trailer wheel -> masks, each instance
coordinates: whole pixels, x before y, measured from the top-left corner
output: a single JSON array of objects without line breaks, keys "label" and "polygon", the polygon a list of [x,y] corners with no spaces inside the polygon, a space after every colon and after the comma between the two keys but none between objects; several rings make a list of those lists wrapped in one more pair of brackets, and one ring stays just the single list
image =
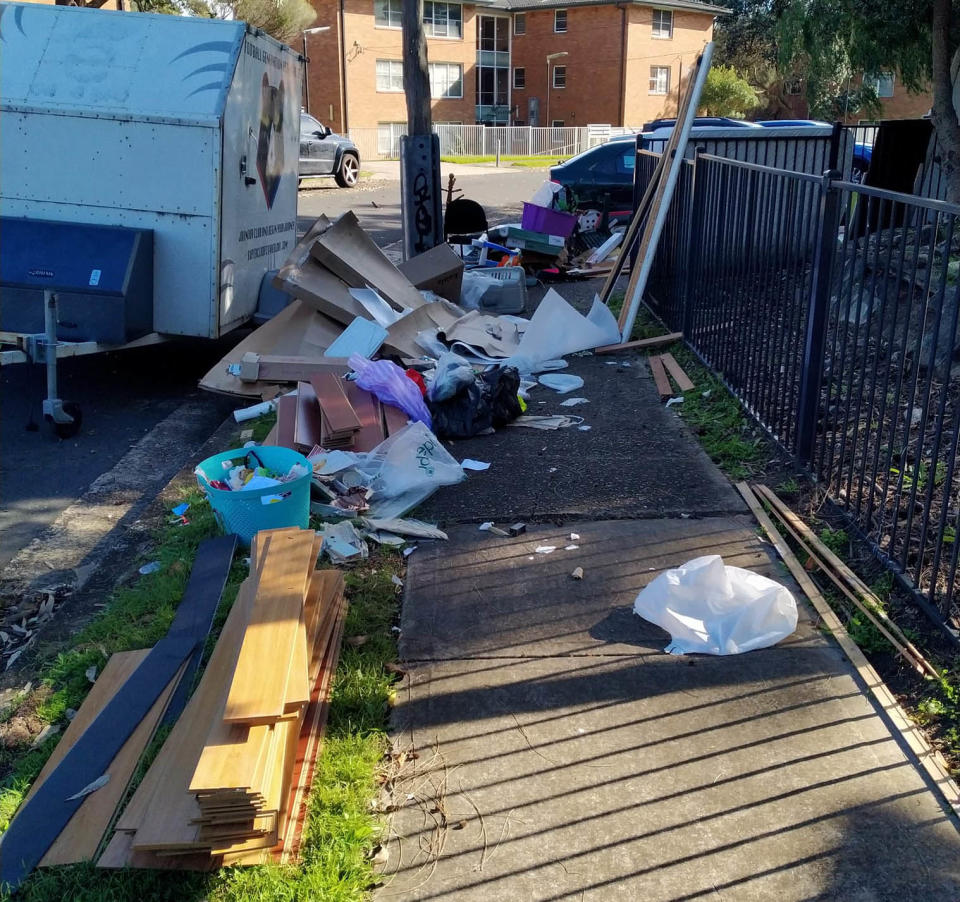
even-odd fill
[{"label": "trailer wheel", "polygon": [[82,426],[82,412],[81,407],[77,403],[70,401],[63,402],[63,411],[72,417],[73,421],[69,423],[52,423],[54,434],[61,439],[68,439],[74,437],[80,430]]},{"label": "trailer wheel", "polygon": [[335,176],[336,183],[341,187],[354,187],[358,181],[359,173],[359,160],[354,154],[348,153],[343,153],[339,169]]}]

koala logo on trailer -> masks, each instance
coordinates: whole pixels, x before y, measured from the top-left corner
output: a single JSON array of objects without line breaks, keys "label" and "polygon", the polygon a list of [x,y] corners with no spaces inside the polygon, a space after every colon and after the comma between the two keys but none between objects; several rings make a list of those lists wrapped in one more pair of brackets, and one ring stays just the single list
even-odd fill
[{"label": "koala logo on trailer", "polygon": [[268,209],[272,207],[278,191],[284,164],[284,150],[282,136],[284,124],[285,87],[282,77],[278,85],[274,86],[269,83],[268,75],[264,72],[261,83],[261,98],[257,152],[257,168]]}]

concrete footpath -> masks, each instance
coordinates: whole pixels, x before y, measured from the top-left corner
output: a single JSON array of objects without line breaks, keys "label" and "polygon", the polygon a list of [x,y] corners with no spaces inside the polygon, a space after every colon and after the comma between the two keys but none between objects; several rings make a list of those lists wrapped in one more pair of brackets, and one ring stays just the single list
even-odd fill
[{"label": "concrete footpath", "polygon": [[[671,412],[661,407],[642,357],[619,369],[590,357],[572,359],[569,371],[583,376],[590,404],[569,410],[538,388],[542,412],[583,414],[594,427],[588,432],[504,430],[496,436],[457,444],[452,453],[491,461],[491,469],[433,497],[429,514],[447,523],[451,541],[422,546],[409,558],[400,650],[409,672],[400,687],[393,722],[395,748],[404,751],[394,785],[389,856],[376,900],[786,900],[960,900],[960,832],[833,640],[818,631],[811,608],[801,599],[801,622],[795,634],[776,647],[735,657],[666,656],[667,633],[631,613],[636,593],[661,571],[707,552],[791,584],[735,492]],[[542,523],[514,540],[477,531],[477,519],[507,520],[534,516]],[[585,570],[582,582],[569,577],[577,565]],[[557,546],[551,554],[536,554],[539,545]]]}]

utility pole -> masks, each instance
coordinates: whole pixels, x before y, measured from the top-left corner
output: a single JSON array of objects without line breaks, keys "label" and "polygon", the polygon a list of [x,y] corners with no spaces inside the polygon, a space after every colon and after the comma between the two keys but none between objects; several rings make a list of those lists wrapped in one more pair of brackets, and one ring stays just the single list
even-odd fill
[{"label": "utility pole", "polygon": [[423,29],[423,0],[403,0],[402,30],[403,38],[403,80],[407,107],[408,135],[401,139],[401,214],[403,230],[403,249],[405,260],[443,243],[442,200],[440,177],[440,156],[439,139],[432,133],[431,99],[426,41]]}]

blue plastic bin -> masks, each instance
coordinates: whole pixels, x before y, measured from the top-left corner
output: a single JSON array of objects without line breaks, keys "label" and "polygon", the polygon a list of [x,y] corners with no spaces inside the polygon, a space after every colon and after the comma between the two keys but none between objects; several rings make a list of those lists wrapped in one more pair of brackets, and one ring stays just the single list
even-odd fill
[{"label": "blue plastic bin", "polygon": [[[236,533],[244,545],[249,547],[254,535],[261,530],[291,527],[307,528],[309,522],[310,488],[312,466],[303,455],[290,449],[270,446],[254,446],[224,452],[205,459],[195,469],[199,486],[206,496],[222,528],[228,533]],[[209,482],[224,479],[228,471],[222,465],[225,460],[240,466],[252,451],[256,455],[248,460],[248,466],[258,466],[258,461],[269,471],[286,474],[294,464],[299,463],[306,467],[306,475],[281,485],[246,491],[229,491],[210,487]],[[263,498],[289,492],[287,497],[271,503],[263,503]]]}]

